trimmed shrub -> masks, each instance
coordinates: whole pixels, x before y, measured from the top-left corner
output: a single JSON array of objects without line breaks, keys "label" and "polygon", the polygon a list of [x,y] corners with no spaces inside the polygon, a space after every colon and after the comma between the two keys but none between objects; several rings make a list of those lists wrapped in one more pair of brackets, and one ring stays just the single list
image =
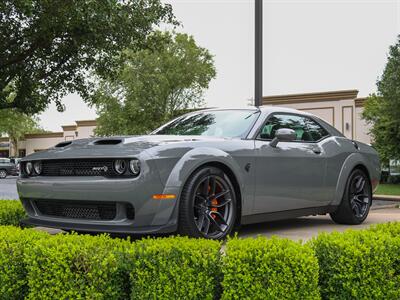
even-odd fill
[{"label": "trimmed shrub", "polygon": [[28,281],[29,291],[27,299],[126,299],[129,295],[128,281],[129,277],[128,271],[130,267],[128,258],[133,248],[131,242],[118,239],[112,239],[105,235],[96,236],[69,234],[67,235],[58,235],[35,244],[25,260],[28,267]]},{"label": "trimmed shrub", "polygon": [[27,293],[27,267],[24,261],[24,255],[29,254],[32,246],[36,241],[45,239],[49,235],[42,232],[38,232],[32,229],[21,229],[16,227],[6,226],[0,226],[0,299],[24,299]]},{"label": "trimmed shrub", "polygon": [[0,200],[0,225],[12,225],[16,226],[20,224],[21,219],[25,218],[26,216],[25,212],[20,201],[18,200]]},{"label": "trimmed shrub", "polygon": [[342,233],[321,234],[315,239],[310,242],[315,250],[320,266],[320,287],[323,299],[400,299],[399,254],[400,252],[400,239],[392,237],[383,230],[379,232],[368,230],[360,231],[349,231]]},{"label": "trimmed shrub", "polygon": [[135,256],[134,267],[131,277],[131,282],[132,288],[131,299],[215,299],[218,295],[218,286],[221,280],[220,265],[220,250],[221,244],[216,241],[200,239],[190,239],[186,237],[176,237],[172,238],[145,239],[135,243]]},{"label": "trimmed shrub", "polygon": [[222,299],[319,299],[320,297],[318,286],[318,263],[311,248],[286,239],[274,238],[269,239],[262,237],[255,239],[239,239],[235,238],[228,241],[226,248],[226,255],[223,259],[223,273],[224,277],[222,285],[223,291],[223,295]]},{"label": "trimmed shrub", "polygon": [[373,232],[380,233],[388,234],[393,237],[400,237],[400,222],[391,222],[387,223],[379,224],[371,226],[369,230]]}]

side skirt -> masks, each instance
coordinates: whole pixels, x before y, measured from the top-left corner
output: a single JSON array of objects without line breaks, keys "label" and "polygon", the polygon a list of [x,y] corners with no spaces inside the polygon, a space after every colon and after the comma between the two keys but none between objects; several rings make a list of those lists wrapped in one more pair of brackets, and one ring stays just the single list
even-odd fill
[{"label": "side skirt", "polygon": [[313,215],[321,215],[334,212],[338,206],[334,206],[330,205],[331,206],[326,206],[307,208],[291,210],[282,211],[250,215],[242,216],[241,220],[241,224],[251,224],[288,219],[297,218],[297,217]]}]

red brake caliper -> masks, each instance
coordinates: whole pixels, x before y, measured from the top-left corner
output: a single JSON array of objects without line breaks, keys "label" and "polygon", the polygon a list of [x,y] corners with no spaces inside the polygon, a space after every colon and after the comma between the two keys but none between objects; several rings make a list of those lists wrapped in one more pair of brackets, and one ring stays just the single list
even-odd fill
[{"label": "red brake caliper", "polygon": [[[213,206],[218,205],[218,203],[217,199],[213,199],[211,202]],[[211,211],[216,212],[218,211],[218,208],[217,207],[213,207],[212,206]],[[212,216],[215,220],[216,216],[215,213],[214,215],[213,213]]]},{"label": "red brake caliper", "polygon": [[[214,206],[218,205],[218,201],[217,199],[213,199],[211,202],[212,205]],[[211,211],[216,212],[218,211],[218,208],[217,207],[213,207],[212,206]],[[215,219],[216,217],[216,215],[215,214],[211,214],[212,218]],[[210,185],[208,188],[209,192],[211,189]]]}]

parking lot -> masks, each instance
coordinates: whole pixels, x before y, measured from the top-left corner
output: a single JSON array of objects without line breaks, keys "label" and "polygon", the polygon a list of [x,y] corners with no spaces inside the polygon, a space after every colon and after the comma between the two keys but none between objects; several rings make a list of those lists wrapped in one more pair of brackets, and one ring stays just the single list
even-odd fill
[{"label": "parking lot", "polygon": [[15,176],[10,176],[5,179],[0,179],[0,199],[18,199],[18,196],[16,186],[16,181],[17,177]]},{"label": "parking lot", "polygon": [[[303,217],[294,219],[243,226],[240,231],[239,236],[244,237],[252,237],[260,235],[268,236],[275,235],[296,240],[306,240],[315,236],[320,232],[342,231],[350,228],[353,229],[362,229],[374,224],[395,221],[400,221],[400,210],[395,202],[381,201],[374,201],[373,207],[367,219],[362,225],[354,226],[347,226],[335,224],[330,218],[329,216],[315,216]],[[5,179],[0,181],[0,199],[18,199],[18,196],[16,188],[16,181],[17,177],[8,177]]]}]

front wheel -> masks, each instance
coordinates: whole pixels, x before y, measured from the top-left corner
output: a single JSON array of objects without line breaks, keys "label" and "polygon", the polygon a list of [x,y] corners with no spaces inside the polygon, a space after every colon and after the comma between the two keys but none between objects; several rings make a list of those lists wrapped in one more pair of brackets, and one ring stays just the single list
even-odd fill
[{"label": "front wheel", "polygon": [[184,187],[181,197],[180,202],[179,221],[178,230],[180,234],[187,235],[194,237],[202,237],[212,239],[222,239],[228,235],[232,230],[235,224],[237,211],[235,190],[228,176],[220,169],[213,167],[205,167],[198,170],[189,178]]},{"label": "front wheel", "polygon": [[7,176],[7,172],[4,170],[0,170],[0,179],[5,179]]},{"label": "front wheel", "polygon": [[372,196],[371,185],[368,176],[361,169],[355,169],[350,175],[347,181],[344,196],[341,203],[338,208],[334,213],[331,213],[331,217],[336,223],[343,224],[355,225],[360,224],[367,218],[370,208],[372,201]]}]

